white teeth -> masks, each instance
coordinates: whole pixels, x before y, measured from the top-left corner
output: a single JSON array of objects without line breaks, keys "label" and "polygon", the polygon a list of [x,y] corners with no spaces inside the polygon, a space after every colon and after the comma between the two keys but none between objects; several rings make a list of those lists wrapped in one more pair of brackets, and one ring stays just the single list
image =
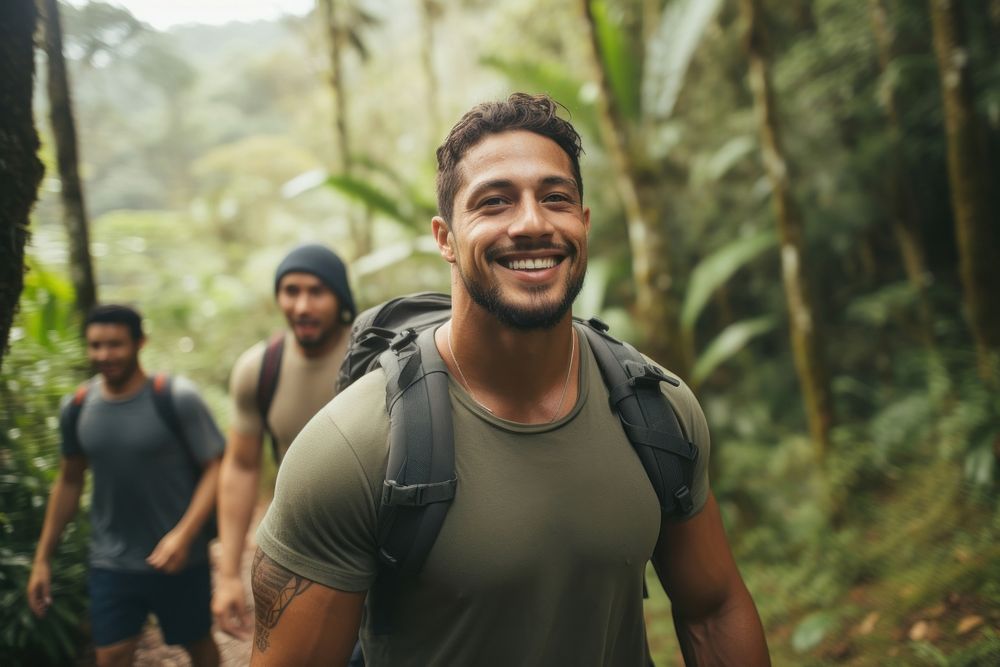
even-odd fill
[{"label": "white teeth", "polygon": [[507,263],[510,269],[519,270],[534,270],[550,268],[555,266],[558,263],[554,257],[547,257],[545,258],[533,258],[513,260]]}]

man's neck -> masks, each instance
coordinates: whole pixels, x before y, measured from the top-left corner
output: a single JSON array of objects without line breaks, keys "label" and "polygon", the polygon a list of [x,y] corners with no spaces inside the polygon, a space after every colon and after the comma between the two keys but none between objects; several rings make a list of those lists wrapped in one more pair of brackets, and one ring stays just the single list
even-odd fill
[{"label": "man's neck", "polygon": [[571,313],[567,314],[555,327],[548,329],[520,330],[503,325],[493,316],[474,304],[465,304],[459,299],[451,321],[439,329],[435,338],[438,349],[453,375],[476,400],[501,417],[525,423],[542,423],[554,420],[571,409],[577,398],[579,346],[575,345]]},{"label": "man's neck", "polygon": [[134,373],[121,383],[112,383],[102,376],[101,390],[102,394],[105,398],[119,400],[130,397],[138,393],[146,383],[147,377],[142,368],[138,366]]}]

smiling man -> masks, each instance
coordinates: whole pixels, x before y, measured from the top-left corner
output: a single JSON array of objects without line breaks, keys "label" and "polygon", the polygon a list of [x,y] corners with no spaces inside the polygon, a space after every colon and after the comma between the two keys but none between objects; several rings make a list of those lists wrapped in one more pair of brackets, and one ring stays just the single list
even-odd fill
[{"label": "smiling man", "polygon": [[64,528],[79,507],[87,467],[93,471],[89,578],[90,622],[99,667],[130,665],[149,613],[156,615],[166,643],[183,645],[196,667],[212,667],[220,661],[211,630],[208,542],[211,536],[202,528],[213,512],[223,437],[191,383],[180,376],[167,383],[165,376],[147,377],[138,358],[145,341],[139,313],[124,305],[97,306],[87,317],[85,331],[88,357],[98,375],[64,403],[60,421],[62,436],[60,471],[52,490],[28,586],[28,603],[37,617],[45,616],[52,602],[50,562]]},{"label": "smiling man", "polygon": [[549,97],[515,94],[505,101],[478,105],[461,118],[438,151],[438,214],[431,225],[441,256],[451,265],[452,319],[435,330],[430,352],[448,370],[457,489],[420,574],[397,584],[390,625],[380,624],[377,596],[366,596],[380,575],[378,510],[387,464],[388,422],[384,371],[372,371],[339,394],[299,435],[279,473],[274,501],[260,528],[252,579],[257,611],[252,665],[344,665],[360,625],[368,665],[648,666],[642,599],[645,564],[651,559],[672,603],[675,624],[687,664],[757,666],[770,664],[761,623],[731,554],[707,477],[709,436],[703,413],[686,385],[662,387],[685,435],[699,450],[687,509],[678,517],[662,515],[657,496],[613,409],[589,341],[572,322],[571,307],[586,273],[590,211],[583,204],[579,137]]},{"label": "smiling man", "polygon": [[309,419],[335,395],[336,376],[346,349],[355,307],[344,264],[334,252],[322,245],[309,244],[296,247],[279,263],[274,280],[275,300],[287,323],[287,330],[247,350],[237,361],[231,374],[230,393],[233,403],[233,417],[220,476],[219,519],[221,554],[212,608],[221,629],[236,637],[249,638],[252,632],[246,592],[240,577],[242,554],[257,497],[264,435],[269,433],[277,462]]}]

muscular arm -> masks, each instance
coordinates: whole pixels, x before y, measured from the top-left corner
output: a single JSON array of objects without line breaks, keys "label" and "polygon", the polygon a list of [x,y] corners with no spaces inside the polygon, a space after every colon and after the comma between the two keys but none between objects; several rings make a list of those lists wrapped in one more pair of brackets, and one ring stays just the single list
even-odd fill
[{"label": "muscular arm", "polygon": [[218,518],[221,552],[217,585],[213,598],[212,609],[220,626],[225,632],[242,639],[249,639],[251,631],[245,593],[240,574],[241,558],[257,495],[261,466],[262,444],[259,436],[230,431],[220,473],[218,508]]},{"label": "muscular arm", "polygon": [[251,666],[270,666],[346,665],[356,641],[365,594],[339,591],[316,583],[295,574],[280,565],[258,549],[252,567],[252,583],[255,605],[255,628]]},{"label": "muscular arm", "polygon": [[60,472],[52,488],[40,538],[36,549],[32,571],[28,586],[28,602],[33,612],[39,617],[43,616],[50,602],[50,562],[65,526],[78,510],[84,484],[87,461],[83,455],[62,457],[60,464]]},{"label": "muscular arm", "polygon": [[221,547],[220,572],[222,576],[239,577],[241,559],[246,535],[250,524],[257,495],[261,467],[262,443],[260,436],[230,431],[221,468],[219,492],[219,530]]},{"label": "muscular arm", "polygon": [[675,626],[686,665],[711,667],[735,666],[760,667],[771,665],[761,622],[754,604],[741,578],[728,544],[715,498],[711,493],[705,506],[698,515],[684,523],[663,523],[654,555],[653,563],[662,584],[671,600]]}]

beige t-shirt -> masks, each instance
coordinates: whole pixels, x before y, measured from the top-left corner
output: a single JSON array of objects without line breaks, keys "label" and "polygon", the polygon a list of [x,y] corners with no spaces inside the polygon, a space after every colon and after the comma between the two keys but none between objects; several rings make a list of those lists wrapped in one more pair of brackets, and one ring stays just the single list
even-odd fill
[{"label": "beige t-shirt", "polygon": [[[571,414],[553,424],[527,426],[499,419],[480,408],[453,379],[450,383],[458,487],[444,523],[420,575],[400,587],[390,634],[374,636],[367,613],[361,637],[368,665],[631,666],[646,665],[642,594],[643,573],[657,541],[661,515],[654,491],[609,404],[606,390],[585,337],[581,337],[580,396]],[[275,498],[257,534],[258,544],[274,561],[303,577],[343,591],[367,591],[377,575],[376,537],[377,505],[386,467],[388,430],[383,372],[376,370],[353,384],[315,416],[295,441],[279,472]],[[692,491],[696,512],[706,502],[709,435],[703,414],[689,389],[664,386],[687,436],[701,448]]]},{"label": "beige t-shirt", "polygon": [[[311,417],[334,397],[338,372],[345,353],[349,337],[345,331],[338,345],[329,354],[313,359],[304,355],[290,332],[286,333],[277,386],[268,414],[268,423],[276,440],[279,457],[283,457],[286,450]],[[232,428],[238,433],[260,437],[264,436],[264,424],[257,407],[257,386],[267,342],[263,340],[243,353],[234,366],[230,379],[230,394],[234,406]]]}]

